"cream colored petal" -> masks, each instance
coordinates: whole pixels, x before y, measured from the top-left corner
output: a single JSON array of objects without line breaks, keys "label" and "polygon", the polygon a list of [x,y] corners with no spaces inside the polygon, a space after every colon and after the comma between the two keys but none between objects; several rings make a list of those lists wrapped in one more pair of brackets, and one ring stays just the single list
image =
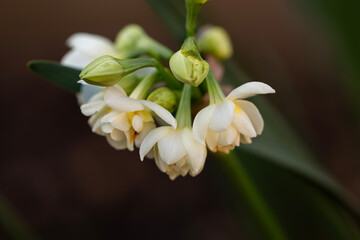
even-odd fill
[{"label": "cream colored petal", "polygon": [[143,160],[145,156],[154,146],[157,142],[169,132],[171,128],[169,127],[158,127],[160,128],[156,128],[153,130],[146,136],[141,145],[140,148],[139,152],[141,160]]},{"label": "cream colored petal", "polygon": [[175,129],[176,129],[177,125],[176,119],[173,116],[169,111],[157,104],[153,102],[145,100],[140,100],[140,101],[143,105],[151,110],[162,119],[167,123],[170,125]]},{"label": "cream colored petal", "polygon": [[264,94],[275,93],[275,90],[268,85],[264,83],[260,82],[250,82],[246,83],[233,90],[226,98],[235,99],[242,99],[246,98],[259,94]]},{"label": "cream colored petal", "polygon": [[234,141],[235,141],[238,134],[238,132],[236,128],[231,125],[230,125],[228,129],[227,130],[220,133],[218,141],[220,145],[225,146],[232,145]]},{"label": "cream colored petal", "polygon": [[221,104],[217,106],[213,113],[209,124],[209,128],[214,131],[219,132],[226,130],[232,122],[235,110],[235,105],[232,101],[228,100],[224,100]]},{"label": "cream colored petal", "polygon": [[116,128],[122,131],[128,131],[130,129],[131,125],[129,122],[129,119],[127,113],[123,112],[118,114],[117,115],[116,117],[112,119],[111,124]]},{"label": "cream colored petal", "polygon": [[210,120],[216,107],[215,103],[204,108],[200,111],[199,111],[195,117],[193,124],[193,130],[194,136],[199,142],[205,146],[205,140],[209,125]]},{"label": "cream colored petal", "polygon": [[182,131],[178,130],[172,130],[167,133],[164,137],[159,140],[157,145],[158,147],[159,153],[162,159],[169,165],[175,163],[186,155],[186,151],[183,144],[182,139]]},{"label": "cream colored petal", "polygon": [[124,133],[126,137],[127,143],[127,147],[129,151],[133,151],[134,149],[134,130],[130,129],[129,131],[125,131]]},{"label": "cream colored petal", "polygon": [[145,123],[143,128],[141,132],[136,136],[135,141],[135,146],[139,148],[141,144],[145,138],[150,132],[151,131],[156,127],[154,123],[152,122],[147,122],[149,123]]},{"label": "cream colored petal", "polygon": [[203,168],[205,162],[207,151],[206,152],[206,147],[204,146],[198,141],[195,138],[192,131],[188,128],[184,128],[182,132],[182,141],[188,156],[188,162],[191,172],[196,175],[200,173],[200,172]]},{"label": "cream colored petal", "polygon": [[126,142],[126,137],[123,131],[121,131],[117,129],[113,129],[113,130],[110,134],[111,138],[116,141],[123,141],[125,140]]},{"label": "cream colored petal", "polygon": [[114,127],[109,123],[106,123],[101,125],[101,130],[105,133],[111,133],[113,131]]},{"label": "cream colored petal", "polygon": [[252,143],[252,142],[251,138],[250,138],[246,136],[241,134],[240,141],[241,143],[248,144]]},{"label": "cream colored petal", "polygon": [[264,122],[262,117],[257,107],[252,103],[248,101],[244,100],[236,100],[235,102],[241,109],[241,110],[245,111],[252,123],[257,134],[259,135],[262,133],[264,126]]},{"label": "cream colored petal", "polygon": [[239,113],[234,114],[233,124],[241,134],[243,134],[251,138],[256,136],[257,135],[252,123],[247,115],[244,111],[242,111]]},{"label": "cream colored petal", "polygon": [[138,132],[142,131],[143,127],[143,119],[138,115],[134,115],[133,119],[132,120],[132,126],[136,132]]},{"label": "cream colored petal", "polygon": [[157,166],[160,170],[160,171],[165,172],[167,171],[168,167],[168,166],[161,158],[158,152],[158,151],[157,147],[154,147],[153,149],[154,154],[155,162]]},{"label": "cream colored petal", "polygon": [[80,109],[81,109],[82,114],[86,116],[90,116],[99,111],[105,106],[105,102],[103,101],[95,101],[91,102],[81,105]]},{"label": "cream colored petal", "polygon": [[118,150],[122,150],[127,148],[127,146],[126,141],[116,141],[112,139],[109,135],[106,135],[106,138],[109,144],[114,148]]},{"label": "cream colored petal", "polygon": [[86,33],[76,33],[69,37],[66,42],[69,47],[85,54],[94,59],[103,55],[113,55],[115,51],[113,44],[110,40],[104,37],[97,35]]},{"label": "cream colored petal", "polygon": [[124,91],[120,86],[116,85],[115,85],[105,89],[104,95],[104,99],[107,106],[111,108],[120,112],[130,112],[139,111],[144,109],[143,105],[137,100],[127,97],[125,92]]},{"label": "cream colored petal", "polygon": [[208,147],[211,151],[215,151],[216,150],[216,146],[217,146],[220,133],[212,131],[213,130],[208,129],[206,140],[206,143]]}]

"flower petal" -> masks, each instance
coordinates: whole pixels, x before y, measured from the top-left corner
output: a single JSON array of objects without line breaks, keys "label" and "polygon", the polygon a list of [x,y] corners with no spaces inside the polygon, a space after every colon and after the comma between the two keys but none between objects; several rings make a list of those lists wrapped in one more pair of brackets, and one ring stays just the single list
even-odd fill
[{"label": "flower petal", "polygon": [[209,125],[210,120],[216,107],[215,103],[204,108],[200,111],[197,114],[194,120],[193,125],[193,130],[194,136],[199,142],[205,146],[205,140]]},{"label": "flower petal", "polygon": [[213,113],[209,124],[209,128],[214,131],[219,132],[226,130],[232,122],[235,110],[235,105],[232,101],[228,100],[224,100],[220,105],[218,105]]},{"label": "flower petal", "polygon": [[111,108],[118,111],[123,112],[130,112],[139,111],[144,109],[143,105],[137,100],[127,97],[125,92],[120,86],[116,85],[115,85],[105,89],[104,96],[105,103]]},{"label": "flower petal", "polygon": [[209,149],[214,152],[216,149],[218,142],[218,141],[220,134],[219,132],[215,132],[210,129],[209,128],[207,134],[206,139],[206,143]]},{"label": "flower petal", "polygon": [[233,145],[233,141],[234,143],[238,134],[238,132],[236,128],[231,125],[226,131],[221,132],[219,136],[218,143],[223,146],[226,146]]},{"label": "flower petal", "polygon": [[275,90],[268,85],[264,83],[260,82],[249,82],[242,85],[230,92],[230,93],[226,98],[238,99],[242,99],[246,98],[259,94],[264,94],[275,93]]},{"label": "flower petal", "polygon": [[99,111],[105,106],[105,102],[103,101],[94,101],[81,105],[80,107],[82,114],[86,116],[90,116]]},{"label": "flower petal", "polygon": [[169,127],[158,127],[153,130],[146,136],[141,145],[139,151],[141,160],[143,160],[145,156],[154,146],[158,141],[168,133],[171,128]]},{"label": "flower petal", "polygon": [[176,120],[173,116],[169,111],[157,104],[153,102],[146,100],[140,100],[141,103],[146,107],[150,109],[162,119],[167,123],[173,127],[175,130],[177,126],[177,124]]},{"label": "flower petal", "polygon": [[166,163],[170,165],[175,163],[181,159],[186,155],[186,151],[183,144],[182,139],[182,135],[181,137],[182,131],[180,130],[170,130],[164,137],[159,140],[157,146],[161,157]]},{"label": "flower petal", "polygon": [[243,134],[251,138],[256,136],[257,135],[255,130],[249,118],[245,112],[243,111],[242,111],[239,113],[234,114],[233,124],[241,134]]},{"label": "flower petal", "polygon": [[116,128],[122,131],[127,131],[129,130],[131,126],[129,122],[129,119],[127,113],[123,112],[118,114],[117,115],[116,117],[112,119],[111,124]]},{"label": "flower petal", "polygon": [[259,135],[262,133],[264,126],[264,122],[262,117],[257,107],[252,103],[248,101],[244,100],[236,100],[235,103],[244,111],[245,111],[252,123],[257,134]]},{"label": "flower petal", "polygon": [[115,51],[113,44],[110,40],[102,36],[86,33],[76,33],[69,37],[66,42],[68,46],[69,47],[76,50],[81,52],[91,57],[94,59],[103,55],[112,55],[116,52]]},{"label": "flower petal", "polygon": [[150,132],[156,127],[154,123],[152,122],[147,122],[149,123],[145,123],[143,128],[141,132],[137,135],[136,134],[135,143],[136,147],[140,148],[141,144],[145,138],[149,133]]},{"label": "flower petal", "polygon": [[195,138],[192,131],[188,128],[184,128],[184,129],[182,133],[182,141],[186,151],[188,155],[188,162],[190,169],[194,176],[195,175],[199,174],[200,172],[203,168],[205,162],[207,151],[206,152],[206,147],[204,146],[198,141]]},{"label": "flower petal", "polygon": [[122,150],[127,148],[126,141],[116,141],[109,136],[111,135],[106,135],[106,138],[109,144],[114,148],[118,150]]},{"label": "flower petal", "polygon": [[95,58],[85,54],[80,51],[74,49],[72,50],[71,50],[64,55],[61,60],[61,64],[67,66],[79,69],[83,69],[84,68],[95,59]]}]

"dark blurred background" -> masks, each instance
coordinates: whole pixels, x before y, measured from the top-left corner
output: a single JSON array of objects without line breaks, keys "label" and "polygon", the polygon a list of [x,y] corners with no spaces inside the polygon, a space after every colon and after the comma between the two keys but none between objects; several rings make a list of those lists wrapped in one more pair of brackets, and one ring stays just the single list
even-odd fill
[{"label": "dark blurred background", "polygon": [[[102,1],[75,1],[45,0],[18,1],[2,0],[0,4],[1,50],[1,134],[0,193],[41,239],[106,239],[115,238],[206,239],[246,239],[246,232],[237,218],[233,216],[212,173],[216,171],[209,161],[202,173],[195,178],[188,177],[170,181],[167,176],[159,171],[151,160],[140,161],[137,152],[119,151],[112,149],[102,137],[92,134],[85,117],[81,115],[75,96],[47,82],[26,69],[26,62],[32,59],[48,59],[58,61],[68,51],[64,41],[72,34],[78,32],[94,33],[113,39],[122,27],[130,23],[141,24],[151,36],[175,50],[181,46],[145,1],[106,0]],[[223,26],[232,38],[237,58],[252,79],[266,82],[277,90],[278,94],[268,97],[281,111],[314,153],[322,166],[338,181],[356,197],[360,198],[358,123],[347,91],[343,84],[343,64],[337,39],[330,25],[325,24],[315,10],[298,1],[274,0],[211,0],[203,10],[201,17],[210,23]],[[7,239],[5,234],[0,228],[0,235]]]}]

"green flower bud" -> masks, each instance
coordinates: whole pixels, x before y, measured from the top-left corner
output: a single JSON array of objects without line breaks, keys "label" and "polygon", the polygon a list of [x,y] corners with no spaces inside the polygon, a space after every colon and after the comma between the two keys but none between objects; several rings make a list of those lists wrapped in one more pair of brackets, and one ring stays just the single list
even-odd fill
[{"label": "green flower bud", "polygon": [[140,58],[120,60],[110,56],[103,56],[96,59],[84,68],[80,74],[79,77],[89,84],[100,86],[111,86],[119,82],[122,78],[138,69],[145,67],[156,66],[158,61],[150,58]]},{"label": "green flower bud", "polygon": [[155,90],[148,96],[147,100],[151,101],[163,107],[169,111],[169,112],[173,112],[176,110],[177,106],[177,100],[176,96],[173,91],[166,87],[162,87]]},{"label": "green flower bud", "polygon": [[127,95],[131,95],[130,94],[140,82],[144,77],[136,73],[132,73],[122,78],[117,84],[120,85],[127,94]]},{"label": "green flower bud", "polygon": [[223,28],[219,27],[209,27],[208,29],[204,30],[204,31],[201,35],[198,41],[198,46],[200,51],[208,53],[214,56],[219,60],[223,60],[227,59],[231,57],[233,53],[233,49],[231,41],[229,36],[227,32]]},{"label": "green flower bud", "polygon": [[181,49],[172,56],[169,63],[171,71],[178,80],[184,83],[189,84],[196,87],[201,84],[206,77],[209,71],[209,65],[206,61],[202,59],[192,38],[188,38],[184,43]]},{"label": "green flower bud", "polygon": [[130,24],[123,28],[118,34],[115,41],[115,45],[116,49],[120,52],[122,58],[129,58],[143,55],[148,54],[153,55],[157,55],[167,59],[170,58],[173,53],[171,50],[156,41],[147,35],[145,31],[138,25],[134,24]]}]

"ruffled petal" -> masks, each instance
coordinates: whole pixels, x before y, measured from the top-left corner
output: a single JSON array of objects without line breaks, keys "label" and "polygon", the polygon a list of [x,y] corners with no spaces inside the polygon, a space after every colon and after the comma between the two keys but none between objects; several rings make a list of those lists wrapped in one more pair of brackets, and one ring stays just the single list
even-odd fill
[{"label": "ruffled petal", "polygon": [[176,119],[173,116],[169,111],[157,104],[153,102],[145,100],[140,100],[140,101],[143,105],[151,110],[163,120],[170,125],[175,129],[176,129],[177,125]]},{"label": "ruffled petal", "polygon": [[135,115],[132,120],[132,126],[136,132],[138,132],[142,131],[143,127],[143,120],[139,115]]},{"label": "ruffled petal", "polygon": [[131,125],[129,122],[129,117],[128,119],[127,113],[123,112],[118,114],[112,119],[111,123],[114,127],[122,131],[128,131],[130,129]]},{"label": "ruffled petal", "polygon": [[116,85],[115,85],[105,89],[104,96],[104,100],[106,104],[107,105],[111,108],[118,111],[123,112],[129,112],[140,111],[144,109],[143,105],[137,100],[127,97],[125,92],[120,86]]},{"label": "ruffled petal", "polygon": [[216,149],[218,141],[220,134],[220,133],[212,131],[213,130],[208,129],[207,135],[206,138],[206,143],[209,149],[214,152]]},{"label": "ruffled petal", "polygon": [[160,127],[153,130],[146,136],[141,145],[140,148],[139,152],[141,160],[143,160],[145,156],[154,146],[158,141],[168,133],[171,129],[170,127]]},{"label": "ruffled petal", "polygon": [[252,103],[248,101],[244,100],[236,100],[235,103],[244,111],[245,111],[252,123],[257,134],[259,135],[262,133],[264,126],[264,122],[262,117],[257,107]]},{"label": "ruffled petal", "polygon": [[188,162],[191,172],[195,175],[199,174],[200,172],[203,168],[205,162],[207,151],[206,152],[206,147],[202,145],[199,141],[196,140],[191,130],[185,127],[182,133],[182,141],[188,156]]},{"label": "ruffled petal", "polygon": [[231,125],[226,131],[221,132],[219,136],[218,143],[223,146],[226,146],[233,145],[233,144],[235,141],[238,134],[238,132],[236,128]]},{"label": "ruffled petal", "polygon": [[235,110],[235,105],[232,101],[228,100],[224,100],[221,104],[217,106],[213,113],[209,124],[209,128],[214,131],[219,132],[226,130],[232,122]]},{"label": "ruffled petal", "polygon": [[260,82],[249,82],[242,85],[230,92],[230,94],[225,98],[234,99],[242,99],[246,98],[259,94],[264,94],[275,93],[275,90],[268,85],[264,83]]},{"label": "ruffled petal", "polygon": [[215,108],[216,110],[216,105],[212,104],[199,111],[196,116],[193,123],[193,130],[194,136],[199,142],[205,146],[205,140],[209,125],[210,120],[212,115],[213,115]]},{"label": "ruffled petal", "polygon": [[149,123],[145,123],[143,128],[141,132],[137,135],[136,134],[135,142],[135,146],[139,148],[141,145],[141,144],[145,138],[152,130],[156,128],[155,124],[152,122],[147,122]]}]

